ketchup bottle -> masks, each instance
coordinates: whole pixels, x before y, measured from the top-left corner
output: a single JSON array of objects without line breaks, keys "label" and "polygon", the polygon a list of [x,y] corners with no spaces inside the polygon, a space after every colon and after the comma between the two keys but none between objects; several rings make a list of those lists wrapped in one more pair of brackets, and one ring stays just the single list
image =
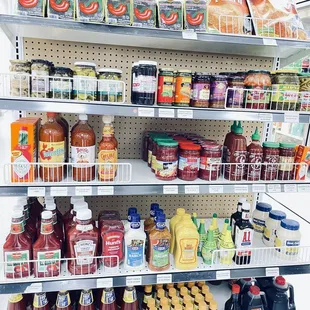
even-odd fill
[{"label": "ketchup bottle", "polygon": [[138,304],[136,291],[135,287],[127,286],[124,292],[123,298],[123,302],[121,308],[121,310],[138,310]]},{"label": "ketchup bottle", "polygon": [[8,305],[7,310],[26,310],[26,307],[24,299],[22,294],[13,294],[15,295],[11,295],[8,300]]},{"label": "ketchup bottle", "polygon": [[33,304],[33,310],[50,310],[50,307],[45,293],[37,293],[34,295]]},{"label": "ketchup bottle", "polygon": [[95,306],[94,301],[92,290],[82,290],[81,293],[80,297],[79,302],[78,310],[95,310]]},{"label": "ketchup bottle", "polygon": [[38,200],[37,197],[28,197],[28,203],[30,207],[30,217],[36,220],[37,222],[37,220],[40,216],[43,210],[43,206],[41,204]]},{"label": "ketchup bottle", "polygon": [[101,303],[100,301],[100,306],[99,310],[117,310],[116,301],[115,293],[113,288],[104,288],[102,292]]},{"label": "ketchup bottle", "polygon": [[35,241],[37,237],[36,219],[30,216],[30,211],[28,202],[26,198],[25,197],[21,197],[20,199],[19,197],[18,203],[23,206],[24,210],[25,229],[27,232],[31,237],[33,241]]},{"label": "ketchup bottle", "polygon": [[72,310],[72,308],[70,296],[68,291],[60,291],[57,296],[56,305],[56,306],[55,310]]}]

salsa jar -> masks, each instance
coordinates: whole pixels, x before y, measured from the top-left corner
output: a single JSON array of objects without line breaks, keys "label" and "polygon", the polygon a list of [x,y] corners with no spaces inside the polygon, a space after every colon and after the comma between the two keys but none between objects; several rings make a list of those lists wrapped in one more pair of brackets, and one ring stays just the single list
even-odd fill
[{"label": "salsa jar", "polygon": [[110,102],[122,102],[123,100],[123,88],[121,80],[122,80],[122,70],[109,68],[102,68],[98,70],[98,99],[99,101]]},{"label": "salsa jar", "polygon": [[270,73],[269,71],[260,70],[250,70],[247,74],[244,81],[245,91],[244,97],[245,101],[245,107],[249,109],[269,109],[271,94],[272,85]]},{"label": "salsa jar", "polygon": [[295,158],[295,147],[296,145],[292,143],[280,143],[280,155],[279,160],[280,166],[279,164],[278,179],[281,180],[292,180],[294,179],[295,171],[295,164],[294,166]]},{"label": "salsa jar", "polygon": [[162,135],[155,137],[153,140],[153,147],[151,161],[151,169],[154,174],[156,172],[157,164],[157,160],[156,160],[158,149],[158,143],[161,141],[173,141],[172,139],[166,136],[160,136]]},{"label": "salsa jar", "polygon": [[178,173],[178,177],[183,180],[188,181],[192,181],[197,179],[198,177],[200,162],[200,151],[201,147],[202,146],[191,143],[181,143],[180,146],[179,152]]},{"label": "salsa jar", "polygon": [[228,82],[228,87],[226,103],[226,108],[244,108],[244,77],[242,76],[235,75],[233,76],[229,76],[227,80]]},{"label": "salsa jar", "polygon": [[174,99],[174,70],[170,68],[163,68],[159,69],[158,77],[157,98],[157,105],[164,106],[172,106]]},{"label": "salsa jar", "polygon": [[293,70],[278,70],[273,72],[272,73],[272,88],[271,105],[271,109],[276,110],[283,110],[287,111],[291,110],[296,111],[300,110],[300,105],[298,101],[299,93],[299,87],[300,83],[297,75],[297,71]]},{"label": "salsa jar", "polygon": [[53,70],[53,64],[50,62],[46,60],[38,59],[34,59],[33,61],[32,59],[31,72],[32,76],[31,91],[31,95],[32,97],[41,98],[49,98],[50,90],[49,92],[50,86],[49,77],[51,74]]},{"label": "salsa jar", "polygon": [[196,72],[193,77],[192,84],[192,88],[190,104],[193,107],[199,107],[208,108],[209,106],[210,95],[211,75],[206,72]]},{"label": "salsa jar", "polygon": [[275,180],[277,179],[279,164],[280,154],[279,143],[273,142],[264,142],[263,145],[263,154],[262,165],[261,176],[261,180],[266,180],[270,181]]},{"label": "salsa jar", "polygon": [[189,106],[190,104],[190,99],[192,84],[192,74],[191,70],[180,70],[176,72],[175,85],[175,92],[174,105],[177,106]]},{"label": "salsa jar", "polygon": [[227,76],[225,75],[216,75],[211,77],[210,99],[210,102],[209,107],[212,108],[225,108],[225,101],[227,86]]},{"label": "salsa jar", "polygon": [[201,146],[200,159],[200,161],[199,178],[204,180],[213,181],[218,179],[220,175],[220,165],[222,161],[222,147],[221,145],[210,143],[212,144],[205,144]]},{"label": "salsa jar", "polygon": [[169,181],[177,178],[178,156],[178,142],[173,140],[159,140],[157,144],[158,144],[157,148],[156,163],[155,175],[157,179]]},{"label": "salsa jar", "polygon": [[72,99],[73,79],[72,80],[73,75],[73,71],[69,68],[63,67],[55,67],[50,80],[50,98],[59,99]]},{"label": "salsa jar", "polygon": [[30,97],[30,80],[31,66],[31,62],[30,62],[26,60],[10,60],[11,65],[10,68],[10,73],[12,74],[10,77],[10,95],[16,97]]},{"label": "salsa jar", "polygon": [[303,111],[310,111],[310,73],[302,73],[298,75],[300,83],[299,88],[299,96],[300,110]]}]

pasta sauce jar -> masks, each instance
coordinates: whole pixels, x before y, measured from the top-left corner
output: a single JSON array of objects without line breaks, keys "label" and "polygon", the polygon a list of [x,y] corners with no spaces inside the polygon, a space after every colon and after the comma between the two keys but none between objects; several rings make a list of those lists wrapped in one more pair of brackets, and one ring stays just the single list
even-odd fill
[{"label": "pasta sauce jar", "polygon": [[178,173],[178,177],[183,180],[188,181],[192,181],[198,178],[199,169],[200,161],[200,149],[201,149],[200,145],[198,145],[191,143],[181,143],[180,146],[179,154]]},{"label": "pasta sauce jar", "polygon": [[222,147],[221,145],[210,143],[212,144],[204,144],[201,146],[200,165],[199,174],[199,178],[206,180],[212,181],[218,179],[220,175],[220,167],[222,156]]},{"label": "pasta sauce jar", "polygon": [[292,180],[294,179],[295,169],[294,163],[295,159],[295,144],[289,143],[280,143],[280,155],[279,160],[280,166],[279,164],[278,179],[281,180]]},{"label": "pasta sauce jar", "polygon": [[262,165],[261,176],[261,180],[273,180],[277,179],[278,170],[279,156],[280,156],[279,143],[271,142],[264,142],[263,145],[263,156]]},{"label": "pasta sauce jar", "polygon": [[210,81],[211,77],[208,73],[204,72],[196,72],[193,78],[192,89],[192,93],[191,98],[190,105],[194,107],[202,107],[207,108],[209,107],[210,91]]},{"label": "pasta sauce jar", "polygon": [[210,108],[225,108],[225,99],[227,87],[227,76],[223,75],[217,75],[211,77],[211,82],[210,103]]},{"label": "pasta sauce jar", "polygon": [[177,106],[189,106],[190,102],[190,97],[192,85],[192,74],[190,70],[179,70],[176,75],[175,82],[176,80],[175,87],[175,94],[174,105]]}]

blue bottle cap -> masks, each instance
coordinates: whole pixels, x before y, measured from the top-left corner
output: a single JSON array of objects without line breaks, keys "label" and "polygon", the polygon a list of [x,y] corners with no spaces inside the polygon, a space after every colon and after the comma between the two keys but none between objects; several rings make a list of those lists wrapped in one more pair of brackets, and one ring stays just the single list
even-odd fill
[{"label": "blue bottle cap", "polygon": [[280,221],[286,218],[286,213],[282,211],[275,210],[271,210],[269,214],[269,217],[275,220],[280,220]]},{"label": "blue bottle cap", "polygon": [[281,222],[281,227],[282,227],[289,230],[295,231],[299,230],[300,225],[297,221],[288,219],[283,219]]},{"label": "blue bottle cap", "polygon": [[127,212],[128,215],[137,213],[137,208],[133,207],[129,207],[131,208],[128,208],[128,214]]},{"label": "blue bottle cap", "polygon": [[156,227],[159,229],[163,229],[165,228],[166,216],[166,215],[162,213],[163,214],[159,214],[157,217],[156,223]]},{"label": "blue bottle cap", "polygon": [[256,205],[256,209],[263,212],[270,212],[272,210],[272,206],[270,204],[262,202],[258,202]]},{"label": "blue bottle cap", "polygon": [[140,227],[140,215],[137,213],[131,215],[131,220],[130,227],[134,229],[139,229]]},{"label": "blue bottle cap", "polygon": [[160,207],[161,206],[157,203],[152,203],[150,209],[150,213],[151,217],[155,217],[155,211],[159,209]]}]

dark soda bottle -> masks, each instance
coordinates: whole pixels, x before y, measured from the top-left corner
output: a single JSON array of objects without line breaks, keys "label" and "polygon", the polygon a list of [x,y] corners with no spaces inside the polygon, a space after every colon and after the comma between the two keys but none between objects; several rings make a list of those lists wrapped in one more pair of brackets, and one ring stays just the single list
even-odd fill
[{"label": "dark soda bottle", "polygon": [[142,306],[142,310],[146,310],[147,308],[147,304],[149,299],[152,298],[152,285],[146,285],[144,288],[144,296]]},{"label": "dark soda bottle", "polygon": [[125,290],[123,296],[123,302],[121,308],[121,310],[138,310],[138,303],[136,290],[134,287],[128,286]]},{"label": "dark soda bottle", "polygon": [[22,294],[14,294],[9,297],[8,302],[7,310],[26,310],[26,306],[24,301],[23,296]]},{"label": "dark soda bottle", "polygon": [[92,290],[82,290],[81,292],[79,301],[78,310],[95,310],[95,306],[94,301]]},{"label": "dark soda bottle", "polygon": [[102,292],[101,303],[100,301],[100,306],[99,310],[115,310],[117,309],[116,302],[115,293],[113,288],[104,288]]},{"label": "dark soda bottle", "polygon": [[68,291],[60,291],[57,296],[56,305],[56,310],[72,310],[71,299]]},{"label": "dark soda bottle", "polygon": [[235,283],[232,287],[232,294],[229,300],[226,301],[225,306],[225,310],[241,310],[241,306],[239,303],[240,286],[236,284]]}]

